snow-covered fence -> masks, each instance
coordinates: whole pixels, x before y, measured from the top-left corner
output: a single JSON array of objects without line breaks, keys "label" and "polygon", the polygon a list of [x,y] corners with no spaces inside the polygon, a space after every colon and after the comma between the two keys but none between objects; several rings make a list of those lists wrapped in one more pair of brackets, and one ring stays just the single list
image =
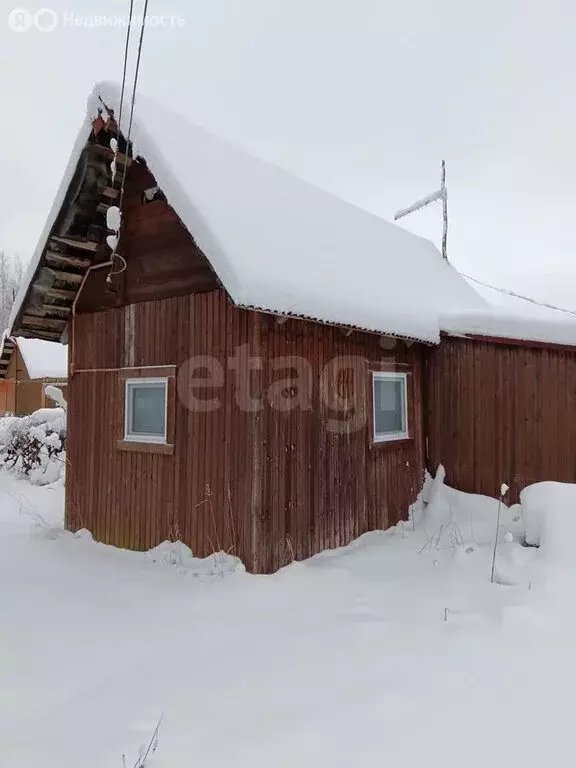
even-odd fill
[{"label": "snow-covered fence", "polygon": [[0,465],[7,469],[27,478],[35,485],[45,485],[58,481],[64,474],[65,465],[66,425],[66,412],[62,407],[52,409],[41,409],[27,417],[9,417],[0,419]]}]

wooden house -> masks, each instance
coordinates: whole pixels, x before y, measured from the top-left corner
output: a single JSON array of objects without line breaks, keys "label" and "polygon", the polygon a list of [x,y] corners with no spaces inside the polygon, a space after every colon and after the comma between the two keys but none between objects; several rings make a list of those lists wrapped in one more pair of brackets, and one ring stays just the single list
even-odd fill
[{"label": "wooden house", "polygon": [[61,344],[38,339],[5,336],[2,341],[0,356],[0,416],[10,415],[23,416],[45,407],[54,407],[54,403],[45,393],[45,387],[49,384],[55,385],[65,393],[67,377],[67,347]]},{"label": "wooden house", "polygon": [[[405,516],[421,488],[424,468],[443,460],[468,489],[489,491],[507,465],[498,452],[486,479],[468,465],[480,459],[475,451],[495,453],[481,412],[497,373],[509,383],[493,422],[511,409],[510,371],[526,361],[504,343],[456,338],[479,336],[464,327],[471,317],[491,316],[489,306],[428,241],[417,237],[218,140],[154,102],[139,96],[130,144],[117,129],[118,89],[101,83],[89,100],[88,113],[13,314],[13,331],[69,341],[66,525],[71,529],[88,528],[99,541],[144,550],[166,539],[182,539],[200,557],[220,549],[239,556],[253,572],[269,572],[326,548],[344,545],[367,530],[386,528]],[[107,213],[118,204],[124,176],[119,254],[111,258]],[[514,439],[502,434],[503,444],[514,454]],[[472,419],[474,447],[464,446]],[[115,162],[110,140],[116,137],[120,146]],[[490,357],[491,372],[483,369],[482,353]]]}]

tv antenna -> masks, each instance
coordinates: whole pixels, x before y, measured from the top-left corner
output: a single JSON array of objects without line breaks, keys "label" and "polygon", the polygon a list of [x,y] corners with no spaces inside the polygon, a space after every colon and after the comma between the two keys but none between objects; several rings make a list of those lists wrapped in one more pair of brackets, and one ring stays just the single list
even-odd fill
[{"label": "tv antenna", "polygon": [[441,164],[441,184],[439,189],[424,197],[418,200],[408,207],[397,211],[394,216],[395,221],[424,208],[438,200],[442,200],[443,211],[442,257],[447,260],[448,213],[447,202],[446,173],[446,164],[444,159]]}]

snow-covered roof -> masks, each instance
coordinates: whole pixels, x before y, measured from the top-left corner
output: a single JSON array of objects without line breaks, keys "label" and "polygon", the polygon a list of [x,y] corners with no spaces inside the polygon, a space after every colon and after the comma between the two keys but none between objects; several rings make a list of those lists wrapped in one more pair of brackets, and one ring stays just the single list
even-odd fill
[{"label": "snow-covered roof", "polygon": [[30,379],[66,379],[68,367],[68,349],[67,345],[39,339],[16,337],[15,341],[25,363]]},{"label": "snow-covered roof", "polygon": [[[143,156],[169,201],[211,263],[235,304],[280,314],[290,314],[371,331],[437,343],[442,331],[455,335],[477,335],[576,345],[576,319],[572,316],[509,297],[503,306],[500,294],[471,286],[441,255],[432,243],[353,205],[231,145],[193,124],[193,102],[180,101],[178,115],[147,96],[137,95],[132,136],[134,153]],[[103,100],[118,116],[119,88],[113,83],[99,83],[89,98],[87,113],[44,230],[12,312],[10,326],[16,333],[26,300],[81,155]]]},{"label": "snow-covered roof", "polygon": [[47,245],[50,234],[66,198],[72,179],[77,168],[78,162],[92,130],[92,124],[86,118],[80,130],[76,140],[46,221],[12,307],[8,323],[8,331],[12,334],[20,329],[14,326],[27,297]]},{"label": "snow-covered roof", "polygon": [[517,295],[497,290],[489,286],[475,284],[479,292],[488,302],[487,308],[455,313],[447,313],[441,317],[441,325],[443,330],[452,335],[471,335],[570,345],[576,345],[576,314],[560,309],[530,301]]},{"label": "snow-covered roof", "polygon": [[[137,95],[132,133],[135,154],[143,156],[168,200],[204,252],[235,304],[283,314],[294,314],[322,321],[438,343],[441,311],[482,307],[484,302],[430,242],[322,190],[215,137],[193,124],[194,102],[178,104],[186,109],[187,117],[173,113],[152,99]],[[97,84],[89,101],[88,122],[103,105],[98,96],[118,115],[119,89],[112,83]]]}]

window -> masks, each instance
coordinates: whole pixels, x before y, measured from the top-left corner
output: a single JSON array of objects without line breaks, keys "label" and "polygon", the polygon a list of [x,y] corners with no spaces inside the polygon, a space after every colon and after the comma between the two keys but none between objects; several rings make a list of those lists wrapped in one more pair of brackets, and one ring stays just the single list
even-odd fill
[{"label": "window", "polygon": [[125,385],[125,440],[136,442],[167,443],[167,414],[168,378],[141,378],[139,379],[127,379]]},{"label": "window", "polygon": [[381,442],[405,439],[409,438],[407,401],[408,397],[407,386],[407,374],[395,372],[373,372],[372,376],[373,394],[373,438],[375,442]]}]

